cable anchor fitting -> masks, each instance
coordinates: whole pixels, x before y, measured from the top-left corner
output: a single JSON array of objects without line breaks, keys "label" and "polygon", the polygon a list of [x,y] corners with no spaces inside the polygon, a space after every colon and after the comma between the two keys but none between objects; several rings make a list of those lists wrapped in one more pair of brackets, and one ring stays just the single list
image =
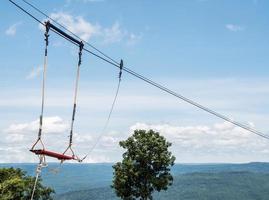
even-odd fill
[{"label": "cable anchor fitting", "polygon": [[50,25],[50,21],[46,21],[48,22],[45,22],[45,30],[46,28],[45,32],[44,36],[45,34],[45,40],[46,44],[44,45],[46,45],[45,52],[45,56],[47,56],[47,48],[49,44],[49,39],[48,41],[49,37],[49,33]]},{"label": "cable anchor fitting", "polygon": [[123,60],[121,58],[120,66],[119,67],[120,69],[119,76],[120,81],[121,79],[123,66]]},{"label": "cable anchor fitting", "polygon": [[84,47],[84,45],[82,41],[81,40],[79,47],[79,58],[78,65],[81,65],[81,62],[82,58],[81,60],[82,55],[82,51]]}]

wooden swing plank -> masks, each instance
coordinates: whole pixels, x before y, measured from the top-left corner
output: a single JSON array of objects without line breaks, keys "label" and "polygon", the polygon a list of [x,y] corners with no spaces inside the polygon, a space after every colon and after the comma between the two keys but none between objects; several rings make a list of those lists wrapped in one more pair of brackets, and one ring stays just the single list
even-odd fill
[{"label": "wooden swing plank", "polygon": [[60,160],[71,160],[75,159],[74,156],[63,155],[65,154],[50,151],[41,149],[37,149],[35,150],[29,150],[32,152],[36,154],[37,155],[45,155],[47,156],[56,158]]}]

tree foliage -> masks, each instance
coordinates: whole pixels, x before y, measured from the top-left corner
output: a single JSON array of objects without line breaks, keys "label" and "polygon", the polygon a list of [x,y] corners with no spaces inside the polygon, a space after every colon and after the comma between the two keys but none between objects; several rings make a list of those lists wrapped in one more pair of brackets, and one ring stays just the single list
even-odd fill
[{"label": "tree foliage", "polygon": [[[0,194],[1,200],[29,200],[31,196],[32,189],[34,182],[35,178],[33,177],[27,176],[25,172],[20,169],[8,168],[4,168],[0,169]],[[54,190],[48,187],[43,186],[41,183],[41,179],[38,180],[38,181],[36,190],[34,198],[36,200],[52,200],[51,194],[54,193]]]},{"label": "tree foliage", "polygon": [[173,178],[170,172],[170,167],[174,165],[175,158],[172,154],[168,149],[171,145],[171,143],[167,142],[165,138],[158,133],[151,130],[148,131],[144,130],[135,130],[133,135],[126,140],[119,143],[126,151],[123,155],[123,161],[117,163],[113,166],[114,170],[114,175],[112,189],[113,187],[118,197],[127,200],[135,199],[140,198],[141,200],[152,199],[152,193],[155,191],[167,190],[168,186],[172,184]]}]

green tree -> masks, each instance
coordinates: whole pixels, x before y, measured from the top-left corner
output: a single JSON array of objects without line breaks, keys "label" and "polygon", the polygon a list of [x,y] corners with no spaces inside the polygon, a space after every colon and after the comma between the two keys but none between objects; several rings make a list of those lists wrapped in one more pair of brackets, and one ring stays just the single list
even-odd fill
[{"label": "green tree", "polygon": [[[33,177],[27,176],[25,172],[20,169],[8,168],[4,168],[0,169],[0,199],[3,200],[29,200],[31,196],[32,189],[34,182],[35,178]],[[34,198],[36,200],[52,200],[51,194],[54,193],[54,190],[48,187],[43,186],[41,183],[41,179],[38,180],[38,181],[36,190]]]},{"label": "green tree", "polygon": [[171,143],[167,142],[165,138],[158,133],[151,130],[148,131],[144,130],[135,130],[133,135],[126,140],[119,143],[126,151],[123,155],[123,161],[117,163],[113,166],[114,170],[114,174],[112,187],[115,191],[117,196],[125,200],[132,200],[138,198],[142,200],[152,199],[152,193],[155,191],[167,190],[168,186],[173,184],[173,178],[170,172],[170,167],[174,165],[175,158],[172,154],[168,149],[171,145]]}]

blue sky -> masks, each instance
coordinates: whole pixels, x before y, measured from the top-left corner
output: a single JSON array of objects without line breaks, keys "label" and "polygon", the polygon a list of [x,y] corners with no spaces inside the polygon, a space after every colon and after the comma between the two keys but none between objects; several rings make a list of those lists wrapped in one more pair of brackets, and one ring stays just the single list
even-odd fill
[{"label": "blue sky", "polygon": [[[269,2],[264,0],[219,1],[207,0],[157,1],[67,0],[51,2],[44,1],[30,1],[52,17],[62,23],[89,42],[117,60],[123,59],[126,66],[196,101],[243,123],[247,123],[268,134],[267,126],[269,114],[268,103],[269,92],[268,45],[269,25],[267,9]],[[234,162],[267,161],[269,153],[268,142],[222,121],[152,87],[129,75],[124,73],[120,95],[109,127],[99,144],[86,162],[113,162],[119,160],[122,152],[117,146],[119,140],[127,138],[134,128],[152,128],[159,131],[174,143],[172,149],[178,159],[177,162]],[[38,24],[7,1],[2,1],[0,14],[2,19],[0,30],[1,59],[0,84],[1,95],[0,106],[0,133],[3,137],[0,147],[0,162],[34,162],[36,158],[27,151],[35,138],[40,105],[40,87],[44,48],[44,40],[43,31]],[[45,142],[50,148],[62,151],[66,143],[71,115],[73,87],[77,58],[77,48],[51,32],[50,39],[46,106],[45,110],[46,120]],[[81,155],[94,143],[104,124],[116,88],[118,71],[117,69],[87,54],[83,54],[77,120],[75,124],[75,147]],[[44,17],[35,12],[20,0],[16,0],[23,6],[44,21]]]}]

